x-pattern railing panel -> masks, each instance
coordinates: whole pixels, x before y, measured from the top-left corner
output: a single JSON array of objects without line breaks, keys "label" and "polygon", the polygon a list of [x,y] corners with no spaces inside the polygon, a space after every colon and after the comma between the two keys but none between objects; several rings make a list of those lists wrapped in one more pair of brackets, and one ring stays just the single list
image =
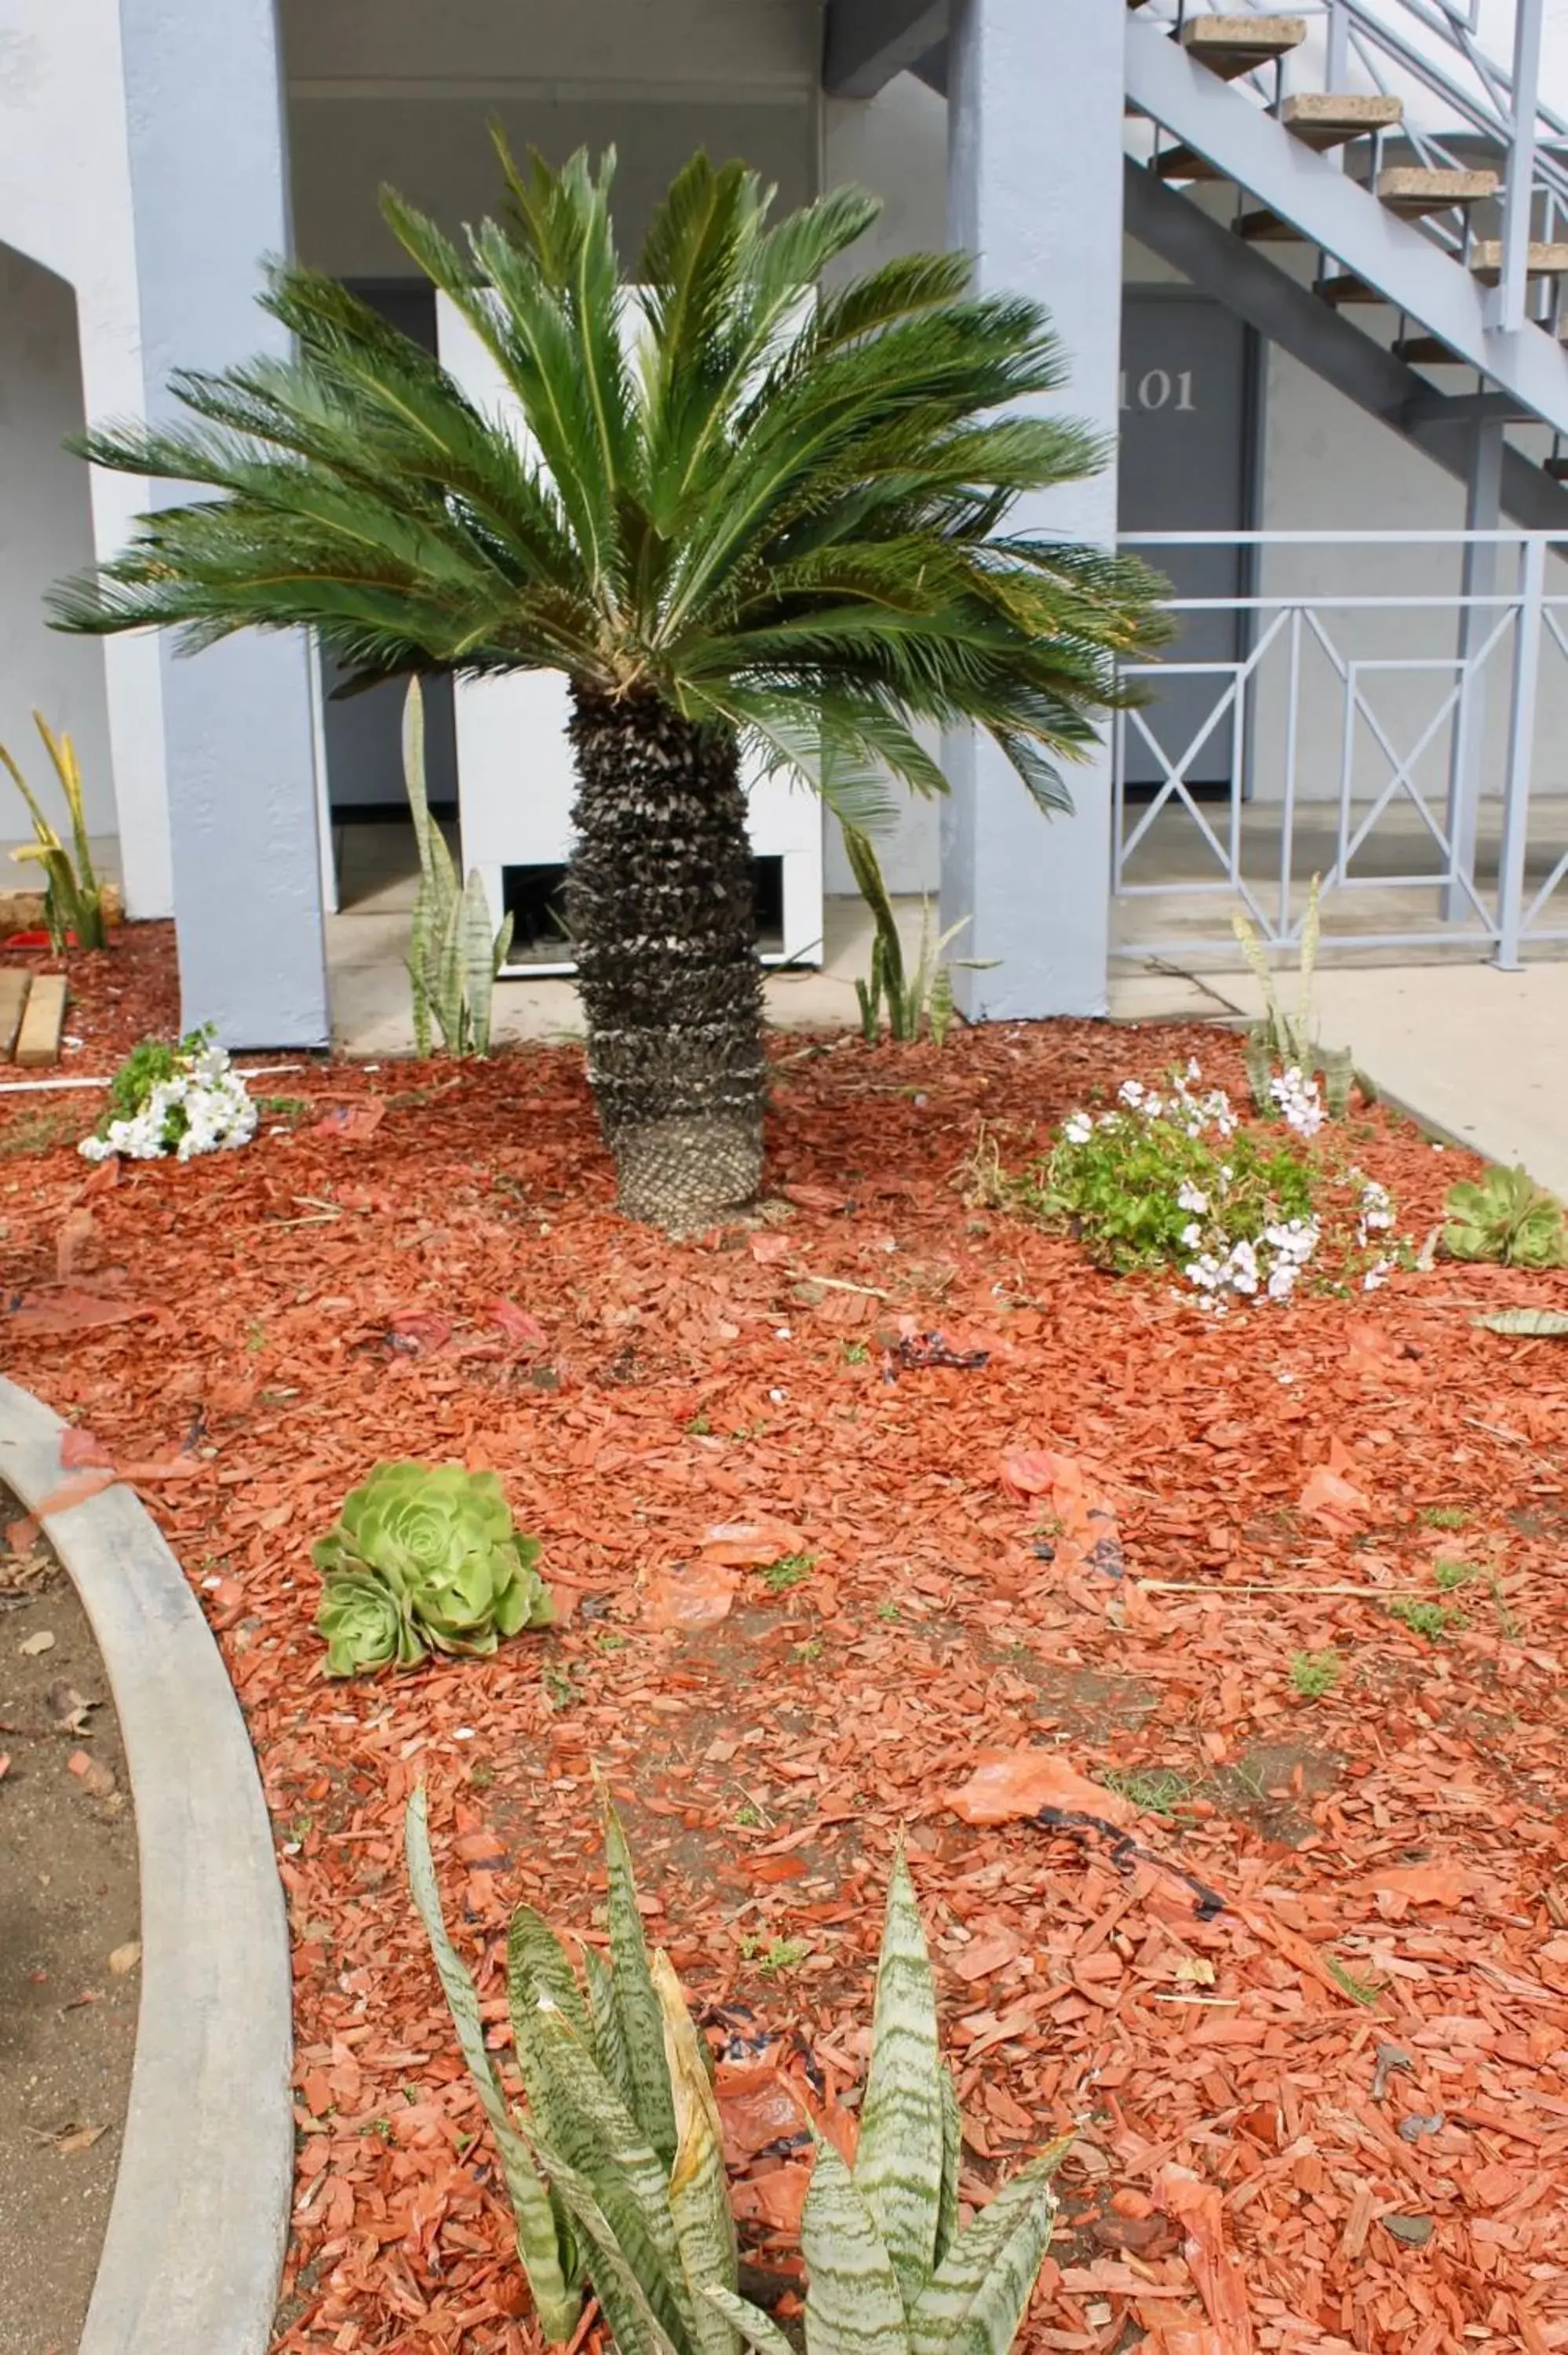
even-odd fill
[{"label": "x-pattern railing panel", "polygon": [[[1118,717],[1112,890],[1125,900],[1227,900],[1246,909],[1266,942],[1282,948],[1298,940],[1309,873],[1320,873],[1328,943],[1394,948],[1473,943],[1513,963],[1525,946],[1568,939],[1568,845],[1542,836],[1568,820],[1568,775],[1533,804],[1542,653],[1568,666],[1568,596],[1546,592],[1547,554],[1568,559],[1568,545],[1537,534],[1329,533],[1135,535],[1127,543],[1141,550],[1250,544],[1265,559],[1308,551],[1319,572],[1338,547],[1364,582],[1367,558],[1424,549],[1453,559],[1469,540],[1491,539],[1517,564],[1518,586],[1488,595],[1327,586],[1170,601],[1174,616],[1231,615],[1241,628],[1235,655],[1128,667],[1151,700]],[[1228,733],[1230,770],[1222,812],[1192,780],[1193,766]],[[1481,804],[1502,818],[1496,889],[1473,866]],[[1333,910],[1379,894],[1386,930],[1334,929]],[[1392,894],[1443,895],[1441,927],[1399,905],[1389,919]],[[1131,952],[1159,954],[1203,943],[1132,940]],[[1397,856],[1412,841],[1431,852],[1433,867]],[[1213,700],[1195,709],[1192,682],[1209,679]],[[1172,710],[1160,714],[1160,688],[1179,686]],[[1545,875],[1526,880],[1531,851]],[[1495,721],[1489,746],[1485,727],[1489,698]],[[1311,678],[1330,682],[1327,701]]]}]

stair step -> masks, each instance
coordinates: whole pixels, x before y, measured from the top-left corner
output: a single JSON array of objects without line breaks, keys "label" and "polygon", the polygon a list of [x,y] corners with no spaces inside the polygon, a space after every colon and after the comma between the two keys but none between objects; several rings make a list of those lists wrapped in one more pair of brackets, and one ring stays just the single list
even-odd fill
[{"label": "stair step", "polygon": [[1180,144],[1160,151],[1155,158],[1156,175],[1162,180],[1219,180],[1228,176],[1184,144]]},{"label": "stair step", "polygon": [[1395,357],[1411,365],[1467,365],[1437,337],[1429,334],[1415,334],[1396,341],[1392,348]]},{"label": "stair step", "polygon": [[1237,233],[1247,241],[1299,241],[1303,234],[1298,229],[1270,210],[1266,208],[1244,215],[1236,224]]},{"label": "stair step", "polygon": [[1277,118],[1291,134],[1319,152],[1398,124],[1403,121],[1404,104],[1399,98],[1374,94],[1303,93],[1285,99]]},{"label": "stair step", "polygon": [[1387,300],[1379,292],[1351,272],[1340,272],[1318,282],[1315,290],[1322,299],[1336,306],[1356,304],[1379,304]]},{"label": "stair step", "polygon": [[15,1046],[15,1061],[21,1068],[39,1068],[58,1062],[66,1005],[66,976],[57,974],[43,974],[34,976]]},{"label": "stair step", "polygon": [[1495,197],[1500,186],[1497,175],[1488,170],[1451,170],[1398,165],[1383,171],[1378,177],[1375,190],[1380,202],[1401,218],[1414,218]]},{"label": "stair step", "polygon": [[1305,18],[1293,16],[1245,16],[1209,14],[1189,18],[1182,26],[1179,40],[1188,54],[1224,79],[1232,80],[1283,57],[1299,47],[1307,37]]},{"label": "stair step", "polygon": [[[1568,274],[1568,242],[1532,240],[1528,247],[1527,274],[1531,279]],[[1477,240],[1470,250],[1469,265],[1472,272],[1484,284],[1497,284],[1501,273],[1502,247],[1500,240]]]}]

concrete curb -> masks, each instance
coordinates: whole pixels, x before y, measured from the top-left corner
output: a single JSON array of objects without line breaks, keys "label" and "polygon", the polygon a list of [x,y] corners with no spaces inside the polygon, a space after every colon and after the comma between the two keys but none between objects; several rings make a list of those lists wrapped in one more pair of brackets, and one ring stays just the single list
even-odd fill
[{"label": "concrete curb", "polygon": [[[106,1664],[128,1758],[139,1848],[143,1983],[130,2103],[111,2213],[79,2355],[263,2355],[270,2342],[288,2225],[292,2171],[291,1968],[284,1904],[256,1763],[223,1661],[176,1559],[131,1489],[116,1485],[69,1509],[43,1516],[48,1537],[78,1591]],[[0,1380],[0,1476],[32,1511],[71,1478],[59,1465],[62,1422],[23,1390]]]}]

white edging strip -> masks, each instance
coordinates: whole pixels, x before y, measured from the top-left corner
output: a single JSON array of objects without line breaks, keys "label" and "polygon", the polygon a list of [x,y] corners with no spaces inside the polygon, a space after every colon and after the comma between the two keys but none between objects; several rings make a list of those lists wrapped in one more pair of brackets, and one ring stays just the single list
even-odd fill
[{"label": "white edging strip", "polygon": [[[109,2225],[79,2355],[263,2355],[270,2342],[287,2232],[292,2172],[291,1972],[285,1910],[256,1762],[220,1654],[176,1559],[132,1490],[115,1485],[42,1522],[81,1600],[105,1663],[129,1765],[139,1853],[143,1983],[129,2109]],[[23,1390],[0,1380],[0,1476],[31,1512],[71,1481],[58,1462],[63,1423]]]}]

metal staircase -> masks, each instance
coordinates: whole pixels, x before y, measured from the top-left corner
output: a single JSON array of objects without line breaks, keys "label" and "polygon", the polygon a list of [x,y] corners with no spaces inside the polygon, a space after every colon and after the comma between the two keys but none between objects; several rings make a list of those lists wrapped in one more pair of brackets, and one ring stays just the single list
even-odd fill
[{"label": "metal staircase", "polygon": [[[1477,0],[1315,0],[1315,5],[1190,8],[1186,0],[1129,0],[1126,82],[1128,130],[1128,224],[1131,233],[1455,473],[1469,479],[1484,436],[1503,441],[1499,508],[1531,527],[1563,529],[1568,508],[1560,483],[1568,474],[1568,357],[1560,333],[1568,262],[1568,124],[1539,102],[1542,0],[1519,0],[1511,69],[1486,56],[1476,42]],[[1473,372],[1469,386],[1455,391],[1455,371]],[[1509,428],[1545,426],[1521,442]]]}]

